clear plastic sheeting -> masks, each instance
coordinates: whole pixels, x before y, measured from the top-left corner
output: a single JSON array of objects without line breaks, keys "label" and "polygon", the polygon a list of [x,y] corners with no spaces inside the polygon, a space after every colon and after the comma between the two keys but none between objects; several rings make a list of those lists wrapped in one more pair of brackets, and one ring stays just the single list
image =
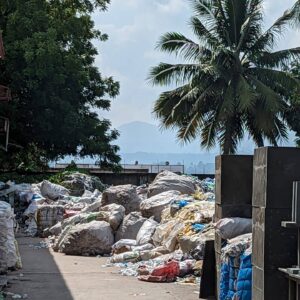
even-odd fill
[{"label": "clear plastic sheeting", "polygon": [[5,273],[8,268],[16,268],[21,267],[21,260],[18,251],[17,245],[15,240],[14,227],[14,215],[13,210],[9,204],[0,200],[0,272]]}]

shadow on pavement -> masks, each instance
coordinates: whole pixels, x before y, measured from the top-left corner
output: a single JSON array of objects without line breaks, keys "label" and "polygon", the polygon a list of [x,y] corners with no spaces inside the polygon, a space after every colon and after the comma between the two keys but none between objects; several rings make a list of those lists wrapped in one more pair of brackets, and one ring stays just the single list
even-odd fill
[{"label": "shadow on pavement", "polygon": [[23,265],[23,268],[17,272],[13,272],[11,275],[18,278],[18,280],[13,280],[11,285],[6,291],[22,295],[23,297],[26,293],[29,300],[73,300],[72,295],[54,259],[49,249],[45,248],[36,249],[31,245],[38,245],[41,240],[43,239],[23,237],[17,237],[18,243]]}]

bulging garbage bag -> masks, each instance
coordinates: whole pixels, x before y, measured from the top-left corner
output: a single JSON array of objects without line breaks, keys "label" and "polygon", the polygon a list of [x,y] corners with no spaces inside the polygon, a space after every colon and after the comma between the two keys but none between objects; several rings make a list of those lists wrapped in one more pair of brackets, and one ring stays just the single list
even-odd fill
[{"label": "bulging garbage bag", "polygon": [[166,170],[157,175],[155,179],[152,184],[149,185],[148,192],[148,197],[151,197],[166,191],[178,191],[182,194],[187,194],[189,195],[194,193],[197,189],[197,185],[196,185],[194,180],[191,178],[187,176],[182,176]]},{"label": "bulging garbage bag", "polygon": [[143,224],[147,219],[142,217],[140,212],[133,212],[125,216],[125,217],[116,234],[116,241],[118,241],[121,239],[136,239],[138,233]]},{"label": "bulging garbage bag", "polygon": [[103,192],[102,199],[102,206],[108,205],[113,203],[121,205],[125,208],[125,213],[128,214],[135,211],[139,211],[140,210],[140,206],[141,198],[137,195],[136,186],[132,185],[122,185],[118,186],[113,186],[107,189]]},{"label": "bulging garbage bag", "polygon": [[49,231],[51,235],[59,236],[61,234],[62,230],[62,226],[61,222],[58,222],[58,223],[50,228]]},{"label": "bulging garbage bag", "polygon": [[244,218],[240,218],[236,217],[238,218],[225,218],[218,221],[215,225],[216,229],[219,233],[222,239],[231,239],[244,234],[251,233],[252,231],[252,219]]},{"label": "bulging garbage bag", "polygon": [[64,213],[64,207],[60,205],[43,205],[38,207],[38,209],[36,213],[37,217],[37,223],[38,231],[41,232],[45,229],[53,226],[58,223],[58,222],[63,221]]},{"label": "bulging garbage bag", "polygon": [[136,240],[130,239],[121,239],[112,246],[112,252],[115,254],[120,254],[122,253],[131,251],[132,247],[136,246]]},{"label": "bulging garbage bag", "polygon": [[65,195],[69,195],[69,190],[64,187],[60,185],[54,184],[46,180],[44,180],[41,185],[41,186],[40,190],[43,197],[48,198],[52,200],[56,200]]},{"label": "bulging garbage bag", "polygon": [[111,252],[111,248],[114,242],[114,235],[109,223],[102,221],[93,221],[86,224],[79,224],[74,226],[67,232],[59,246],[59,251],[69,255],[98,255],[107,254]]},{"label": "bulging garbage bag", "polygon": [[152,217],[144,222],[137,235],[136,241],[137,239],[137,245],[143,245],[151,242],[152,240],[152,235],[153,235],[155,230],[158,225],[158,224]]},{"label": "bulging garbage bag", "polygon": [[158,222],[162,221],[161,220],[162,211],[171,204],[174,200],[179,199],[180,193],[179,191],[175,191],[171,191],[163,192],[159,194],[149,198],[142,201],[140,205],[140,209],[142,213],[143,216],[148,218],[154,215],[154,219]]},{"label": "bulging garbage bag", "polygon": [[107,212],[109,216],[107,221],[111,226],[114,231],[116,231],[119,227],[122,222],[125,215],[125,208],[122,206],[114,203],[100,208],[100,211]]}]

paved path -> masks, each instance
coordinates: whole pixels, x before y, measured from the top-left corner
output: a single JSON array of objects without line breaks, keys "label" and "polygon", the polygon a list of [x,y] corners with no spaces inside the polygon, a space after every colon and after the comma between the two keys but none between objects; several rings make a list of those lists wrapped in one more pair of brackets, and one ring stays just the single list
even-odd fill
[{"label": "paved path", "polygon": [[141,282],[132,277],[125,277],[117,274],[117,268],[106,268],[100,267],[107,262],[107,258],[76,257],[74,256],[66,256],[62,254],[56,253],[49,249],[34,249],[29,246],[38,243],[40,239],[24,238],[19,238],[18,240],[23,263],[23,268],[20,272],[16,272],[13,276],[18,276],[22,273],[21,281],[15,281],[7,291],[23,295],[28,294],[28,300],[123,300],[131,299],[152,300],[167,300],[171,299],[182,300],[194,300],[199,299],[198,293],[199,287],[195,286],[177,285],[173,283],[160,283],[162,284]]}]

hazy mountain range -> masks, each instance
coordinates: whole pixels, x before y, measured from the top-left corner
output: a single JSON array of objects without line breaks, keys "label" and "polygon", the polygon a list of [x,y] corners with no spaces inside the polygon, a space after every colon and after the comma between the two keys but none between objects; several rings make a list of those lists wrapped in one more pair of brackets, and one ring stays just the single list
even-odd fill
[{"label": "hazy mountain range", "polygon": [[[120,136],[116,143],[120,146],[120,154],[122,158],[122,164],[133,164],[137,161],[141,164],[164,164],[168,162],[171,164],[183,164],[187,173],[214,173],[214,166],[215,156],[221,152],[217,146],[209,151],[201,148],[199,139],[189,144],[184,145],[177,140],[176,132],[168,130],[161,130],[158,126],[144,122],[132,122],[123,125],[118,128]],[[255,146],[247,134],[241,143],[238,150],[238,154],[253,154]],[[290,134],[289,141],[283,144],[283,146],[294,146],[294,135]],[[94,163],[89,158],[82,160],[75,160],[79,163]],[[67,157],[62,161],[69,162],[71,158]]]}]

